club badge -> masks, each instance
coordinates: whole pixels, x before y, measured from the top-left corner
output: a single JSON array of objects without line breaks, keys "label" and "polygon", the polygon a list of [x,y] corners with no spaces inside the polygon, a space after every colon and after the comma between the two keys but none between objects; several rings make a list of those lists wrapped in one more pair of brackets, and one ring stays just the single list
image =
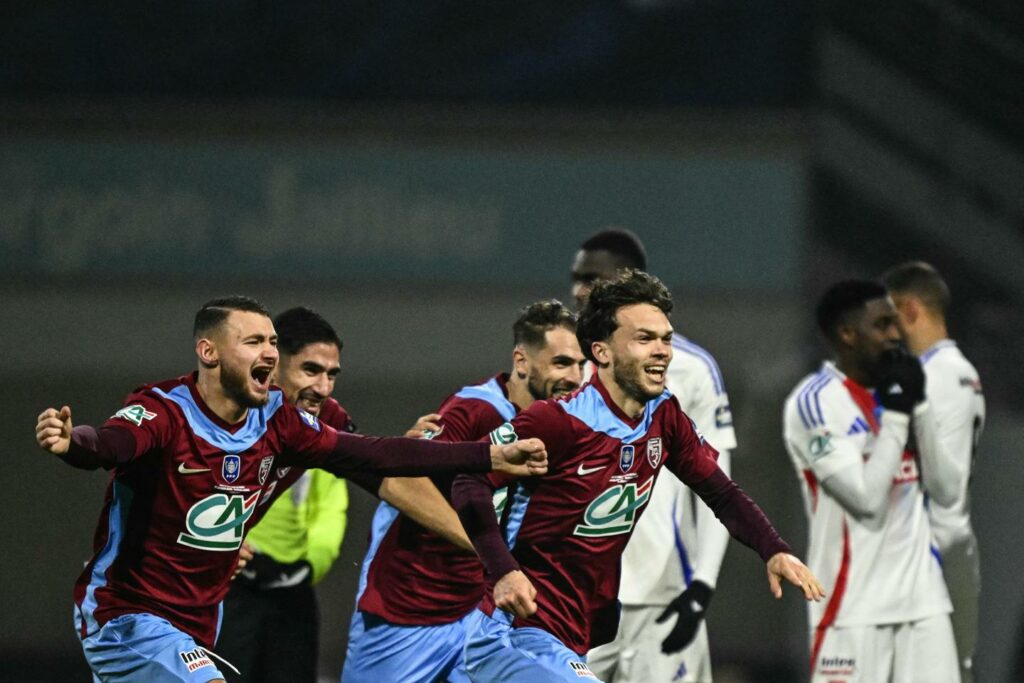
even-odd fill
[{"label": "club badge", "polygon": [[651,467],[657,468],[661,461],[662,457],[662,442],[660,437],[659,437],[649,439],[647,446],[647,458]]},{"label": "club badge", "polygon": [[619,465],[622,472],[629,472],[634,464],[635,448],[633,445],[623,445],[620,450],[620,454]]},{"label": "club badge", "polygon": [[273,455],[262,458],[258,474],[260,486],[264,484],[271,470],[274,457]]},{"label": "club badge", "polygon": [[226,454],[223,459],[222,466],[222,477],[228,484],[233,483],[239,478],[241,467],[241,461],[239,455]]}]

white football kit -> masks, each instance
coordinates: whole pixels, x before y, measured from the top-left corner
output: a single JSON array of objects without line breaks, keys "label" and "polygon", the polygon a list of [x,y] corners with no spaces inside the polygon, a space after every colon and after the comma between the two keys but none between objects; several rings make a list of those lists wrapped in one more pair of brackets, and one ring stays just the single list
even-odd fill
[{"label": "white football kit", "polygon": [[[635,683],[659,681],[711,682],[711,670],[706,625],[702,622],[693,642],[681,652],[670,655],[661,653],[661,643],[674,626],[675,618],[658,625],[654,622],[668,604],[696,579],[714,589],[728,542],[728,532],[701,500],[674,477],[659,477],[646,510],[623,554],[619,598],[623,605],[617,637],[613,642],[594,648],[588,655],[588,664],[598,678],[609,683]],[[720,370],[711,353],[680,335],[672,335],[673,358],[667,372],[667,386],[710,444],[719,451],[719,465],[728,475],[730,468],[730,450],[736,447],[730,405]]]},{"label": "white football kit", "polygon": [[953,607],[952,623],[961,665],[961,677],[966,681],[971,679],[972,658],[976,641],[980,572],[977,544],[971,523],[969,486],[977,444],[985,421],[985,402],[978,373],[952,340],[946,339],[937,342],[920,356],[926,376],[926,397],[934,412],[938,443],[955,462],[955,501],[950,505],[941,505],[936,500],[929,503],[929,517],[935,539],[943,560],[943,568]]},{"label": "white football kit", "polygon": [[[888,681],[959,681],[949,617],[951,606],[942,575],[939,555],[932,542],[917,460],[907,446],[911,418],[899,412],[882,410],[871,392],[845,376],[833,363],[825,362],[820,371],[803,379],[787,399],[784,411],[784,440],[802,487],[809,524],[808,565],[822,583],[828,596],[824,602],[809,602],[812,682],[881,683]],[[927,483],[948,477],[951,465],[932,450],[920,456]],[[914,432],[926,439],[934,427],[932,409],[924,402],[914,414]],[[943,500],[950,500],[949,485],[940,493]]]}]

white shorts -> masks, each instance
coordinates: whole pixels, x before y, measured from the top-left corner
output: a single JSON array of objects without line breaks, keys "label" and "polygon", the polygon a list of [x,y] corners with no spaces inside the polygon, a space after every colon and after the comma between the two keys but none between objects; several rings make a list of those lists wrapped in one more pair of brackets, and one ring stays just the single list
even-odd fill
[{"label": "white shorts", "polygon": [[818,654],[812,665],[811,683],[961,683],[955,644],[949,617],[944,614],[912,622],[887,625],[839,628],[833,627],[826,629]]},{"label": "white shorts", "polygon": [[664,610],[664,606],[631,606],[623,605],[617,636],[614,641],[595,648],[588,653],[587,661],[591,669],[598,678],[609,683],[710,683],[712,679],[706,624],[702,623],[692,643],[681,652],[666,656],[661,651],[661,643],[672,629],[675,619],[670,619],[659,625],[655,620]]}]

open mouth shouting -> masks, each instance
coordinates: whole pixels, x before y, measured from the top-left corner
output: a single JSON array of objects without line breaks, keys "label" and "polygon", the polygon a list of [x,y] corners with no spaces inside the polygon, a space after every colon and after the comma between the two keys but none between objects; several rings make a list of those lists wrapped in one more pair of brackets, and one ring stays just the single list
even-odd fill
[{"label": "open mouth shouting", "polygon": [[250,377],[255,393],[260,395],[265,394],[269,391],[271,380],[270,382],[271,375],[274,369],[273,365],[262,364],[253,366],[250,373]]}]

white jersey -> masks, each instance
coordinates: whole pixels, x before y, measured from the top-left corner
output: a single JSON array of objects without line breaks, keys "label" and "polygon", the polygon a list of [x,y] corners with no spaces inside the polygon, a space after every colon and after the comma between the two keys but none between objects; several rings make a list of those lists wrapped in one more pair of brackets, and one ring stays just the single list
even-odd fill
[{"label": "white jersey", "polygon": [[[619,600],[627,605],[666,605],[673,599],[695,578],[714,588],[728,538],[728,531],[714,519],[711,527],[702,526],[698,545],[696,516],[713,514],[689,489],[674,477],[658,477],[646,510],[623,554]],[[711,354],[696,344],[679,335],[672,335],[673,358],[667,372],[667,387],[677,398],[684,412],[692,419],[709,443],[721,452],[737,447],[729,402],[720,370]],[[722,538],[711,538],[718,533]]]},{"label": "white jersey", "polygon": [[937,544],[942,551],[973,536],[970,519],[969,482],[974,463],[975,449],[985,422],[985,403],[978,373],[952,340],[946,339],[937,343],[920,356],[926,376],[926,396],[934,413],[938,431],[938,437],[949,454],[958,461],[957,469],[960,474],[957,500],[950,506],[941,506],[933,500],[929,505],[929,516]]},{"label": "white jersey", "polygon": [[[808,565],[823,584],[828,595],[826,602],[809,602],[812,632],[817,629],[902,623],[952,611],[936,549],[931,544],[931,533],[914,455],[906,449],[907,417],[881,410],[871,392],[845,376],[831,363],[826,361],[819,372],[804,378],[786,400],[784,412],[784,438],[803,491],[809,523]],[[846,510],[826,491],[828,479],[853,466],[864,467],[879,442],[880,419],[902,427],[885,432],[887,439],[899,431],[899,444],[887,443],[892,452],[891,488],[886,498],[879,498],[881,514],[859,518]],[[881,472],[884,482],[890,481],[888,472]]]}]

